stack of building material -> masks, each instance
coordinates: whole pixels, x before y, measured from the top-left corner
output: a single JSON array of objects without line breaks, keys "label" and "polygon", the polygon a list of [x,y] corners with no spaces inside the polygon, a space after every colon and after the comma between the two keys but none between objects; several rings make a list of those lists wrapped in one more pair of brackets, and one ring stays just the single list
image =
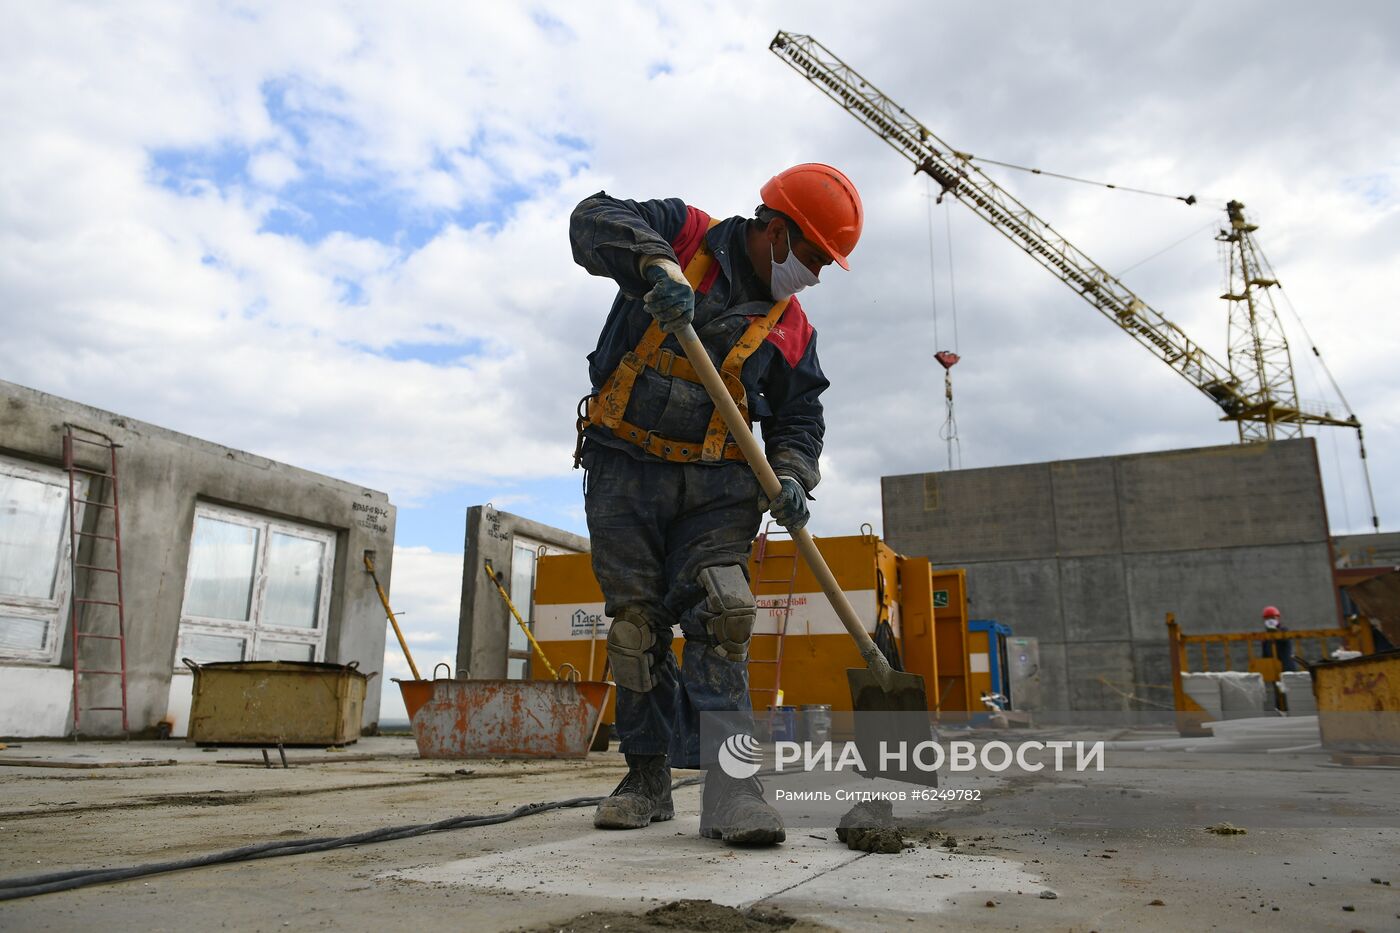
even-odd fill
[{"label": "stack of building material", "polygon": [[1212,672],[1195,672],[1181,674],[1182,686],[1187,696],[1204,710],[1210,719],[1222,719],[1223,715],[1219,680]]},{"label": "stack of building material", "polygon": [[1182,673],[1181,678],[1183,688],[1189,698],[1195,702],[1214,720],[1258,717],[1266,711],[1267,690],[1261,674],[1256,673],[1228,671]]},{"label": "stack of building material", "polygon": [[1278,687],[1286,698],[1289,716],[1307,715],[1316,716],[1317,706],[1312,686],[1312,675],[1307,672],[1282,672]]},{"label": "stack of building material", "polygon": [[1265,712],[1268,692],[1261,674],[1230,671],[1213,673],[1219,680],[1222,713],[1225,719],[1244,719],[1258,717]]}]

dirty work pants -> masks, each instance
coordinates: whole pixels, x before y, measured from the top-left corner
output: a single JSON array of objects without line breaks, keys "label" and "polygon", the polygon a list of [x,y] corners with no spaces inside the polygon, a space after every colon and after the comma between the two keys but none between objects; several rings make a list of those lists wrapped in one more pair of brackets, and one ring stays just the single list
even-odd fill
[{"label": "dirty work pants", "polygon": [[[739,565],[747,576],[748,553],[761,521],[759,482],[745,462],[731,461],[712,466],[643,461],[621,451],[590,442],[585,451],[585,508],[591,541],[593,570],[605,597],[605,612],[612,618],[625,605],[641,606],[656,633],[652,690],[644,693],[617,687],[617,726],[621,752],[635,754],[669,753],[673,767],[694,768],[714,763],[714,747],[701,749],[698,717],[705,711],[741,712],[738,722],[751,721],[746,663],[723,660],[714,650],[706,625],[705,591],[698,574],[704,567]],[[679,670],[671,649],[672,627],[678,624],[686,640]]]}]

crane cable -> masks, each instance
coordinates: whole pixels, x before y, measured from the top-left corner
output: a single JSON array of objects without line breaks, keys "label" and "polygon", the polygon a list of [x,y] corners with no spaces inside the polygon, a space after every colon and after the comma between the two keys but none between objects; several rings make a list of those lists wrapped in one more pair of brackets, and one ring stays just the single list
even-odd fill
[{"label": "crane cable", "polygon": [[961,467],[961,450],[956,421],[950,368],[959,361],[955,284],[953,264],[950,211],[945,213],[949,268],[949,281],[953,328],[953,351],[938,350],[941,343],[939,335],[935,251],[933,225],[933,206],[935,202],[928,177],[925,181],[926,188],[931,301],[933,314],[935,358],[944,369],[945,397],[945,420],[939,431],[939,436],[946,444],[949,471]]},{"label": "crane cable", "polygon": [[[1199,203],[1216,204],[1213,199],[1202,201],[1193,194],[1176,195],[1129,186],[1093,180],[992,159],[954,151],[955,156],[966,161],[975,161],[1033,174],[1047,176],[1089,185],[1179,201],[1189,206]],[[1224,201],[1219,201],[1220,206],[1224,206]]]},{"label": "crane cable", "polygon": [[956,300],[956,289],[954,268],[951,220],[951,210],[945,210],[945,232],[949,267],[948,274],[949,278],[950,300],[953,330],[954,353],[960,353],[958,334],[958,322]]},{"label": "crane cable", "polygon": [[928,244],[929,258],[930,286],[935,352],[941,344],[939,336],[937,292],[933,224],[933,195],[931,191],[931,180],[927,175],[925,179],[927,206]]},{"label": "crane cable", "polygon": [[[1322,370],[1348,417],[1354,422],[1358,435],[1359,453],[1373,531],[1379,534],[1380,526],[1362,428],[1360,423],[1302,319],[1284,286],[1280,283],[1271,263],[1261,247],[1256,242],[1255,246],[1264,267],[1275,282],[1287,308],[1307,341],[1314,358]],[[1347,506],[1344,499],[1344,513]],[[1341,480],[1339,464],[1339,480]]]},{"label": "crane cable", "polygon": [[1128,266],[1119,271],[1115,277],[1121,278],[1129,272],[1189,241],[1196,239],[1201,233],[1219,225],[1217,220],[1211,220],[1204,225],[1196,228],[1183,237]]},{"label": "crane cable", "polygon": [[[946,416],[944,424],[940,430],[940,437],[947,443],[949,470],[962,468],[961,447],[955,412],[951,376],[951,362],[945,365],[945,392]],[[948,272],[954,349],[951,356],[944,354],[939,362],[950,360],[955,364],[960,357],[955,277],[951,221],[951,207],[945,207],[945,234],[948,256]]]}]

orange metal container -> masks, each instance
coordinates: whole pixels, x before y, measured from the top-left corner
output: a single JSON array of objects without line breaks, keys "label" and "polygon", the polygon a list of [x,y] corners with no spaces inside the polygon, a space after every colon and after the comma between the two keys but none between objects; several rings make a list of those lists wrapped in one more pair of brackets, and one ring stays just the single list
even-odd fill
[{"label": "orange metal container", "polygon": [[613,685],[603,682],[438,679],[398,681],[422,759],[501,758],[585,758],[598,729],[601,715]]},{"label": "orange metal container", "polygon": [[936,639],[936,675],[938,682],[939,710],[972,712],[980,709],[979,696],[972,691],[968,637],[968,619],[966,585],[966,571],[962,569],[933,570],[932,577],[932,600]]},{"label": "orange metal container", "polygon": [[[965,638],[966,600],[963,571],[933,571],[925,558],[905,559],[872,534],[817,539],[816,544],[871,635],[881,619],[889,622],[899,645],[906,670],[924,676],[931,710],[971,710]],[[793,541],[773,536],[751,554],[749,570],[758,608],[749,669],[752,705],[761,711],[772,705],[826,705],[837,713],[852,709],[846,669],[866,666],[805,561],[797,560]],[[534,634],[553,663],[570,663],[587,678],[601,677],[606,663],[606,636],[610,621],[604,613],[604,598],[592,572],[590,554],[546,555],[538,559],[534,603]],[[776,703],[773,688],[777,635],[787,616],[782,658],[781,701]],[[679,658],[684,641],[677,632],[671,648]],[[607,708],[603,722],[614,722],[614,709]],[[791,612],[783,612],[792,591]]]}]

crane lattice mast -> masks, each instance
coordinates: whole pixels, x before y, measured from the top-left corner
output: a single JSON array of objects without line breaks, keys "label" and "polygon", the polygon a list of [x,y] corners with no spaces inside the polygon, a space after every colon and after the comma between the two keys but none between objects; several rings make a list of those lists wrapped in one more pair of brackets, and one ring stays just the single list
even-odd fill
[{"label": "crane lattice mast", "polygon": [[1252,237],[1258,226],[1246,220],[1241,202],[1231,200],[1226,207],[1230,225],[1215,237],[1222,245],[1226,275],[1226,292],[1220,296],[1229,306],[1228,359],[1230,367],[1241,379],[1246,396],[1252,400],[1260,417],[1239,423],[1242,440],[1268,440],[1302,436],[1302,422],[1276,422],[1274,413],[1298,409],[1297,392],[1289,346],[1269,290],[1279,283],[1268,270]]},{"label": "crane lattice mast", "polygon": [[[1285,343],[1282,357],[1274,348],[1274,331],[1269,329],[1269,349],[1254,354],[1249,364],[1261,367],[1259,377],[1241,379],[1232,368],[1216,359],[1174,324],[972,164],[972,155],[952,148],[813,37],[779,32],[770,45],[771,50],[869,129],[941,186],[944,196],[952,194],[1213,401],[1227,420],[1236,422],[1242,443],[1299,435],[1304,424],[1361,428],[1354,414],[1344,418],[1325,412],[1304,412],[1298,405]],[[1258,294],[1253,285],[1243,293],[1250,309]],[[1286,367],[1286,381],[1280,374],[1279,365]]]}]

